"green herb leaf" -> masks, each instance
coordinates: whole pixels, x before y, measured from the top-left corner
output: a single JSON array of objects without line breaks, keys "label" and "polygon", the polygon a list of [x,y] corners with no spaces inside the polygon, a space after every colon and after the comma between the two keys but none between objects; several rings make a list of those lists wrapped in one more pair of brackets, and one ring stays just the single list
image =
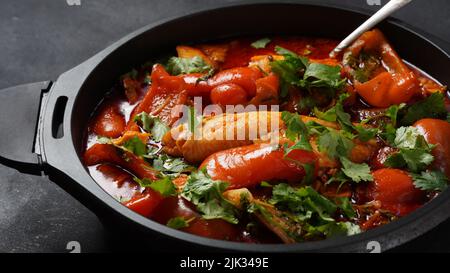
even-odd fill
[{"label": "green herb leaf", "polygon": [[283,121],[286,127],[286,137],[293,141],[295,141],[301,137],[302,136],[308,137],[309,136],[309,132],[307,127],[303,121],[302,122],[301,116],[296,113],[292,113],[287,111],[283,111],[281,115]]},{"label": "green herb leaf", "polygon": [[425,99],[414,104],[408,107],[405,114],[400,121],[400,124],[404,126],[412,124],[418,120],[425,118],[442,118],[442,119],[446,118],[447,111],[445,107],[444,94],[436,92],[431,95]]},{"label": "green herb leaf", "polygon": [[341,171],[354,182],[358,183],[362,181],[373,181],[373,177],[370,170],[369,166],[365,163],[361,163],[361,164],[354,163],[345,157],[341,157],[340,160],[342,164],[342,166]]},{"label": "green herb leaf", "polygon": [[193,171],[196,168],[186,163],[183,159],[179,158],[175,158],[165,154],[160,154],[158,157],[153,160],[153,167],[154,169],[159,171],[166,175],[178,176],[180,173]]},{"label": "green herb leaf", "polygon": [[[286,57],[287,56],[299,58],[301,59],[302,58],[295,53],[294,52],[277,45],[276,47],[275,45],[275,50],[277,54],[282,55]],[[309,61],[305,58],[303,58],[302,60],[302,64],[303,62],[305,67],[308,62]]]},{"label": "green herb leaf", "polygon": [[195,56],[191,58],[184,58],[174,57],[170,58],[166,66],[167,71],[172,75],[186,74],[195,73],[206,73],[210,72],[213,68],[208,64],[199,56]]},{"label": "green herb leaf", "polygon": [[157,117],[144,112],[141,113],[135,116],[134,121],[139,123],[142,124],[142,128],[147,132],[149,132],[154,140],[158,142],[161,141],[162,137],[171,129]]},{"label": "green herb leaf", "polygon": [[361,125],[357,125],[353,127],[357,132],[358,133],[358,137],[361,141],[366,142],[375,137],[379,132],[380,131],[376,128],[373,128],[365,127]]},{"label": "green herb leaf", "polygon": [[399,153],[392,155],[388,157],[384,164],[389,167],[397,168],[401,168],[406,167],[413,172],[418,172],[426,169],[428,165],[429,165],[433,162],[434,158],[428,151],[421,149],[401,149]]},{"label": "green herb leaf", "polygon": [[391,105],[385,112],[385,116],[391,119],[391,123],[393,127],[396,127],[397,123],[397,119],[399,110],[403,109],[403,108],[407,105],[403,103],[399,105]]},{"label": "green herb leaf", "polygon": [[382,137],[389,143],[393,144],[395,139],[396,133],[396,128],[391,124],[387,124],[384,128],[383,132],[381,134]]},{"label": "green herb leaf", "polygon": [[331,158],[346,157],[348,156],[354,145],[349,135],[342,131],[338,131],[330,128],[326,128],[328,129],[322,133],[318,138],[318,145],[319,151],[327,153]]},{"label": "green herb leaf", "polygon": [[308,219],[316,215],[321,220],[326,222],[335,221],[331,216],[337,209],[337,205],[315,191],[312,187],[308,186],[302,188],[296,189],[284,183],[281,183],[273,187],[272,197],[269,202],[280,209],[289,211],[297,215],[303,220]]},{"label": "green herb leaf", "polygon": [[287,84],[308,89],[308,90],[313,87],[323,87],[333,89],[340,89],[345,83],[345,79],[341,79],[340,66],[333,66],[317,63],[310,63],[308,59],[305,57],[300,56],[293,52],[276,45],[275,50],[278,54],[283,55],[284,60],[280,60],[271,62],[272,71],[280,76],[281,80]]},{"label": "green herb leaf", "polygon": [[392,145],[400,150],[399,152],[393,154],[388,157],[384,164],[389,167],[400,168],[407,166],[409,170],[415,173],[424,170],[433,162],[434,158],[431,152],[435,145],[428,144],[424,138],[415,127],[401,127],[396,130],[396,135]]},{"label": "green herb leaf", "polygon": [[425,171],[420,174],[411,174],[412,177],[414,182],[413,182],[416,188],[427,191],[444,191],[448,186],[449,180],[445,174],[439,171]]},{"label": "green herb leaf", "polygon": [[305,175],[302,180],[302,183],[308,185],[314,182],[316,166],[314,163],[310,163],[308,164],[302,164],[302,166],[305,171]]},{"label": "green herb leaf", "polygon": [[305,135],[301,135],[300,138],[300,140],[293,144],[294,145],[288,146],[286,143],[284,146],[284,153],[288,158],[289,153],[293,151],[293,150],[297,150],[312,151],[312,147],[308,139]]},{"label": "green herb leaf", "polygon": [[351,120],[351,116],[345,112],[343,106],[343,101],[350,96],[346,93],[339,96],[339,98],[335,105],[327,110],[326,112],[322,112],[315,108],[314,111],[315,115],[320,119],[332,122],[338,122],[341,128],[342,129],[350,133],[354,131],[358,132],[358,138],[362,141],[366,142],[371,139],[375,137],[379,130],[376,128],[365,127],[361,125],[354,126]]},{"label": "green herb leaf", "polygon": [[136,136],[133,136],[133,137],[129,139],[123,143],[122,147],[128,151],[136,155],[137,156],[145,156],[147,153],[147,146],[146,144],[142,142],[140,138]]},{"label": "green herb leaf", "polygon": [[348,222],[336,222],[332,216],[335,214],[338,208],[351,219],[355,214],[348,199],[336,199],[337,204],[321,195],[309,186],[301,188],[294,188],[284,183],[273,186],[272,197],[269,201],[275,208],[263,201],[253,202],[246,208],[249,213],[259,213],[259,216],[263,218],[266,224],[274,227],[282,232],[284,237],[298,241],[323,238],[327,238],[340,235],[352,235],[360,232],[359,226]]},{"label": "green herb leaf", "polygon": [[316,117],[322,120],[328,121],[331,122],[335,122],[337,121],[336,108],[334,107],[332,107],[327,110],[328,111],[323,112],[316,108],[313,110]]},{"label": "green herb leaf", "polygon": [[420,133],[417,128],[409,126],[410,127],[401,127],[396,130],[396,136],[394,140],[394,146],[398,148],[409,148],[407,149],[422,148],[427,149],[429,148],[427,143],[423,136]]},{"label": "green herb leaf", "polygon": [[350,219],[352,219],[356,217],[356,213],[352,206],[352,205],[349,198],[347,197],[337,197],[336,200],[335,200],[338,206],[344,214],[344,215]]},{"label": "green herb leaf", "polygon": [[301,150],[312,151],[312,148],[308,138],[309,136],[308,128],[307,127],[302,120],[300,115],[284,111],[281,116],[284,123],[286,127],[286,137],[293,141],[297,142],[289,147],[287,144],[284,147],[284,152],[287,156],[291,151],[296,150]]},{"label": "green herb leaf", "polygon": [[324,235],[328,238],[339,236],[349,236],[361,233],[361,230],[359,226],[350,222],[330,222],[323,225],[318,226],[314,226],[310,225],[306,226],[306,229],[308,233],[306,236],[310,237],[314,237],[314,236],[318,237]]},{"label": "green herb leaf", "polygon": [[186,220],[185,218],[178,216],[170,219],[169,220],[166,225],[167,226],[174,229],[180,229],[188,227],[190,222],[195,219],[195,217]]},{"label": "green herb leaf", "polygon": [[260,39],[256,41],[251,44],[252,47],[258,49],[264,48],[272,41],[268,38],[263,38],[261,39]]},{"label": "green herb leaf", "polygon": [[136,177],[134,177],[134,181],[136,181],[141,187],[150,188],[160,193],[164,197],[176,195],[176,188],[171,179],[167,176],[164,177],[158,180],[153,181],[147,178],[140,179]]},{"label": "green herb leaf", "polygon": [[342,80],[340,70],[341,70],[340,66],[332,66],[319,63],[310,63],[307,68],[304,74],[303,79],[300,83],[301,86],[305,86],[306,88],[317,87],[323,87],[335,89],[341,89],[345,83],[345,79]]},{"label": "green herb leaf", "polygon": [[237,225],[238,221],[236,215],[236,209],[231,203],[224,198],[222,194],[229,185],[225,182],[212,180],[210,176],[206,172],[204,169],[193,173],[190,175],[182,192],[183,197],[194,204],[205,219],[221,219]]},{"label": "green herb leaf", "polygon": [[274,186],[266,181],[262,181],[260,184],[261,187],[267,187],[271,188]]}]

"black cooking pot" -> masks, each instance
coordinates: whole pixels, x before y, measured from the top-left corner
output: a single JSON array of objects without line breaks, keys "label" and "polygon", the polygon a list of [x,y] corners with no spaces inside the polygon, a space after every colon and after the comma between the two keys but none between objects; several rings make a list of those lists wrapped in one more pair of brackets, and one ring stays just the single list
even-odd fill
[{"label": "black cooking pot", "polygon": [[[186,16],[165,20],[152,24],[125,37],[78,66],[61,75],[55,82],[43,82],[13,87],[0,91],[0,150],[1,162],[24,172],[40,174],[42,172],[65,189],[98,215],[107,227],[132,236],[150,248],[161,250],[176,246],[176,250],[214,250],[268,252],[333,251],[366,252],[369,246],[380,244],[382,250],[387,250],[404,243],[428,231],[448,218],[450,214],[450,190],[445,191],[431,202],[407,216],[387,225],[354,236],[337,238],[316,242],[310,242],[287,245],[260,245],[222,241],[204,238],[172,229],[141,216],[122,205],[106,192],[94,181],[81,161],[85,127],[91,114],[118,77],[132,68],[163,54],[178,44],[236,36],[274,34],[313,36],[342,39],[369,16],[353,10],[308,4],[280,3],[256,3],[252,2],[204,11]],[[406,60],[427,72],[440,82],[450,83],[450,45],[436,37],[419,33],[399,22],[390,20],[379,25],[401,56]]]}]

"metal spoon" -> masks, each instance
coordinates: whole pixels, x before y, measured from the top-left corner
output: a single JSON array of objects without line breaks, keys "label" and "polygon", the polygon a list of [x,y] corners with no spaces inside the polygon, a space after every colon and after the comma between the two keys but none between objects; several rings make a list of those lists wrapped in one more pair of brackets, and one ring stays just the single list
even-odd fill
[{"label": "metal spoon", "polygon": [[407,4],[413,0],[391,0],[384,6],[355,30],[349,35],[330,52],[329,57],[334,58],[340,52],[346,48],[361,35],[372,28],[381,21],[399,9]]}]

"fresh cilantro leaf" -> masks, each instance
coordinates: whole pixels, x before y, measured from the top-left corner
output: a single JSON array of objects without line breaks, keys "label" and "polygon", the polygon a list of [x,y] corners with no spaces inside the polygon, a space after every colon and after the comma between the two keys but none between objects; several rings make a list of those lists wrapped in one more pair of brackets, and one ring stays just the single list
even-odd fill
[{"label": "fresh cilantro leaf", "polygon": [[142,141],[138,136],[133,136],[133,137],[127,140],[123,143],[122,147],[128,151],[136,155],[137,156],[145,156],[147,153],[147,145],[144,143]]},{"label": "fresh cilantro leaf", "polygon": [[302,164],[302,166],[305,172],[305,176],[303,177],[302,182],[304,184],[310,184],[314,181],[315,175],[316,166],[314,163],[310,163],[308,164]]},{"label": "fresh cilantro leaf", "polygon": [[305,112],[309,112],[311,110],[309,109],[317,108],[315,107],[319,104],[317,100],[312,96],[307,94],[299,100],[298,104],[297,104],[299,111]]},{"label": "fresh cilantro leaf", "polygon": [[139,123],[142,124],[142,128],[147,132],[151,133],[151,135],[154,140],[160,142],[163,137],[170,129],[170,128],[157,117],[144,112],[141,113],[135,116],[134,121]]},{"label": "fresh cilantro leaf", "polygon": [[312,147],[308,139],[305,135],[301,135],[300,138],[297,142],[290,146],[286,144],[282,147],[284,147],[284,153],[286,156],[290,155],[288,154],[294,150],[297,150],[312,151]]},{"label": "fresh cilantro leaf", "polygon": [[367,81],[372,78],[373,72],[382,64],[378,57],[367,53],[362,50],[358,55],[359,56],[355,56],[350,52],[345,53],[343,57],[343,61],[344,65],[348,65],[354,69],[351,73],[354,79],[362,83]]},{"label": "fresh cilantro leaf", "polygon": [[200,77],[196,80],[196,84],[200,83],[198,82],[206,81],[214,75],[216,71],[216,69],[212,69],[210,70],[204,75]]},{"label": "fresh cilantro leaf", "polygon": [[439,171],[424,171],[420,173],[422,174],[411,174],[415,187],[426,191],[444,191],[448,186],[449,180],[445,174]]},{"label": "fresh cilantro leaf", "polygon": [[229,185],[225,182],[212,180],[210,176],[206,172],[204,169],[191,173],[183,189],[182,194],[183,197],[194,204],[205,219],[222,219],[233,224],[237,224],[238,220],[236,216],[236,209],[231,203],[224,198],[222,194]]},{"label": "fresh cilantro leaf", "polygon": [[323,87],[335,89],[341,89],[345,83],[345,79],[341,79],[341,70],[340,66],[332,66],[319,63],[310,63],[305,71],[303,78],[303,80],[299,83],[307,88],[314,87]]},{"label": "fresh cilantro leaf", "polygon": [[361,125],[357,125],[353,127],[357,132],[358,133],[358,137],[361,141],[366,142],[375,137],[379,132],[380,131],[376,128],[373,128],[365,127]]},{"label": "fresh cilantro leaf", "polygon": [[411,149],[418,148],[428,148],[428,144],[424,138],[420,133],[417,128],[410,126],[408,127],[401,127],[396,130],[396,136],[394,140],[394,146],[398,148],[407,148]]},{"label": "fresh cilantro leaf", "polygon": [[[300,72],[306,69],[305,63],[308,62],[306,58],[299,57],[299,56],[292,52],[288,53],[284,48],[281,52],[283,52],[284,60],[277,60],[270,63],[272,72],[276,73],[280,78],[282,82],[291,85],[297,86],[300,79]],[[280,54],[280,51],[276,51],[279,53]]]},{"label": "fresh cilantro leaf", "polygon": [[342,129],[348,132],[352,132],[352,130],[354,127],[351,121],[351,117],[350,114],[346,113],[344,110],[342,102],[347,96],[342,96],[341,94],[340,98],[334,107],[335,107],[335,109],[337,120]]},{"label": "fresh cilantro leaf", "polygon": [[153,168],[165,174],[166,175],[172,175],[176,176],[180,174],[180,173],[187,172],[191,171],[195,169],[194,167],[186,163],[183,159],[179,158],[175,158],[165,154],[159,154],[158,157],[153,160]]},{"label": "fresh cilantro leaf", "polygon": [[331,122],[336,122],[337,118],[336,112],[336,108],[334,107],[329,108],[327,111],[323,112],[318,109],[315,107],[313,111],[314,111],[315,116],[320,119],[323,120]]},{"label": "fresh cilantro leaf", "polygon": [[366,142],[376,136],[379,131],[377,128],[366,127],[359,125],[354,126],[351,120],[351,116],[345,112],[343,106],[343,101],[350,96],[346,93],[339,96],[339,98],[335,105],[327,110],[326,112],[322,112],[315,108],[314,111],[315,115],[320,119],[332,122],[338,122],[341,128],[342,129],[350,133],[354,131],[358,132],[358,137],[361,141]]},{"label": "fresh cilantro leaf", "polygon": [[397,123],[398,111],[402,109],[407,105],[403,103],[399,105],[391,105],[385,112],[385,116],[389,118],[390,118],[392,126],[395,127],[396,127]]},{"label": "fresh cilantro leaf", "polygon": [[320,135],[319,135],[317,144],[320,152],[325,152],[332,158],[336,158],[344,156],[347,157],[354,145],[351,139],[348,134],[346,134],[342,131],[338,131],[330,128],[326,128],[328,129]]},{"label": "fresh cilantro leaf", "polygon": [[274,186],[266,181],[262,181],[260,184],[261,187],[268,187],[272,188]]},{"label": "fresh cilantro leaf", "polygon": [[294,52],[282,47],[277,45],[276,47],[275,45],[275,50],[277,54],[282,55],[286,57],[287,56],[299,58],[302,60],[302,64],[303,62],[305,67],[307,62],[308,64],[308,60],[305,58],[302,59],[300,56],[295,53]]},{"label": "fresh cilantro leaf", "polygon": [[329,237],[340,235],[352,235],[360,232],[359,226],[348,222],[336,222],[332,216],[334,215],[339,208],[342,212],[352,216],[354,212],[348,199],[336,199],[339,203],[337,204],[321,195],[309,186],[301,188],[294,188],[285,183],[281,183],[273,187],[272,192],[272,197],[269,201],[270,205],[260,201],[251,203],[247,208],[248,213],[259,213],[267,224],[276,228],[282,232],[287,241],[299,241]]},{"label": "fresh cilantro leaf", "polygon": [[393,144],[395,139],[396,133],[396,128],[390,123],[385,126],[383,131],[381,134],[382,137],[389,143]]},{"label": "fresh cilantro leaf", "polygon": [[406,114],[401,118],[400,123],[401,125],[405,126],[413,124],[416,121],[425,118],[445,118],[447,114],[447,111],[445,107],[444,94],[436,92],[431,95],[425,99],[414,104],[408,107],[407,106]]},{"label": "fresh cilantro leaf", "polygon": [[335,201],[345,216],[349,218],[350,219],[352,219],[356,217],[356,213],[352,206],[352,205],[349,198],[347,197],[337,197]]},{"label": "fresh cilantro leaf", "polygon": [[[400,153],[392,155],[385,160],[385,165],[392,167],[400,168],[404,166],[407,166],[409,170],[413,172],[417,172],[426,169],[428,165],[429,165],[433,162],[434,158],[428,151],[421,149],[400,149]],[[404,164],[401,163],[403,158]],[[397,167],[396,164],[400,164]]]},{"label": "fresh cilantro leaf", "polygon": [[308,129],[304,123],[301,118],[301,116],[296,113],[292,113],[287,111],[283,111],[281,115],[283,121],[287,129],[286,130],[286,135],[289,139],[294,141],[294,140],[298,139],[301,135],[308,135]]},{"label": "fresh cilantro leaf", "polygon": [[387,157],[383,164],[387,167],[396,168],[403,168],[407,167],[406,162],[402,154],[398,153],[394,153]]},{"label": "fresh cilantro leaf", "polygon": [[169,219],[166,225],[167,226],[174,229],[180,229],[188,227],[190,222],[196,218],[194,217],[186,220],[185,218],[179,216]]},{"label": "fresh cilantro leaf", "polygon": [[205,62],[200,56],[195,56],[191,58],[186,58],[174,57],[170,58],[166,66],[167,71],[172,75],[186,74],[195,73],[207,73],[213,69],[210,65]]},{"label": "fresh cilantro leaf", "polygon": [[268,38],[263,38],[261,39],[260,39],[256,41],[251,44],[252,47],[258,49],[264,48],[272,41]]},{"label": "fresh cilantro leaf", "polygon": [[309,121],[306,123],[305,124],[311,136],[312,135],[320,135],[329,130],[328,129],[328,128],[314,121]]},{"label": "fresh cilantro leaf", "polygon": [[305,228],[307,232],[306,237],[323,237],[323,234],[326,238],[330,238],[340,236],[349,236],[361,233],[361,230],[359,226],[350,222],[330,222],[325,224],[317,226],[311,225],[306,225]]},{"label": "fresh cilantro leaf", "polygon": [[293,141],[297,141],[292,145],[290,146],[287,144],[284,145],[284,153],[288,158],[290,152],[294,150],[299,150],[312,151],[312,147],[309,141],[309,134],[308,129],[298,114],[285,111],[281,115],[283,121],[287,128],[286,131],[286,137]]},{"label": "fresh cilantro leaf", "polygon": [[272,197],[269,202],[280,209],[289,211],[299,216],[304,220],[314,216],[315,215],[321,220],[327,222],[335,221],[331,216],[337,209],[336,204],[318,193],[312,187],[308,186],[302,188],[296,189],[284,183],[281,183],[273,187]]},{"label": "fresh cilantro leaf", "polygon": [[322,87],[334,89],[340,89],[345,83],[345,79],[341,79],[340,68],[339,66],[333,66],[317,63],[310,63],[308,58],[300,56],[293,52],[276,45],[275,49],[278,54],[283,55],[284,60],[280,60],[271,62],[271,67],[273,72],[279,75],[282,80],[283,81],[291,85],[308,89],[308,90],[313,87]]},{"label": "fresh cilantro leaf", "polygon": [[342,164],[342,166],[341,171],[354,182],[358,183],[362,181],[373,181],[373,177],[370,170],[369,166],[365,163],[361,163],[361,164],[354,163],[345,157],[341,157],[340,160]]},{"label": "fresh cilantro leaf", "polygon": [[172,181],[168,176],[164,176],[163,178],[156,180],[153,181],[147,178],[140,179],[136,177],[134,177],[134,181],[135,181],[142,187],[146,188],[150,188],[160,193],[163,197],[171,196],[176,194],[176,188]]},{"label": "fresh cilantro leaf", "polygon": [[408,167],[409,170],[415,173],[424,170],[433,162],[434,158],[431,152],[434,146],[427,143],[425,139],[415,127],[401,127],[396,130],[396,135],[392,145],[400,150],[399,152],[391,155],[387,158],[384,164],[389,167],[399,168]]}]

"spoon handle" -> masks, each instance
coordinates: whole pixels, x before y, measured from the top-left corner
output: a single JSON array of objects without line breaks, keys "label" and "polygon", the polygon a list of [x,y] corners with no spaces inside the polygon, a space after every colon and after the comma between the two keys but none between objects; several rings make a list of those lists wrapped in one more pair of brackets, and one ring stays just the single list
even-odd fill
[{"label": "spoon handle", "polygon": [[381,21],[405,5],[413,0],[391,0],[355,30],[333,49],[329,55],[332,59],[340,52],[346,48],[355,40],[361,35],[372,28]]}]

